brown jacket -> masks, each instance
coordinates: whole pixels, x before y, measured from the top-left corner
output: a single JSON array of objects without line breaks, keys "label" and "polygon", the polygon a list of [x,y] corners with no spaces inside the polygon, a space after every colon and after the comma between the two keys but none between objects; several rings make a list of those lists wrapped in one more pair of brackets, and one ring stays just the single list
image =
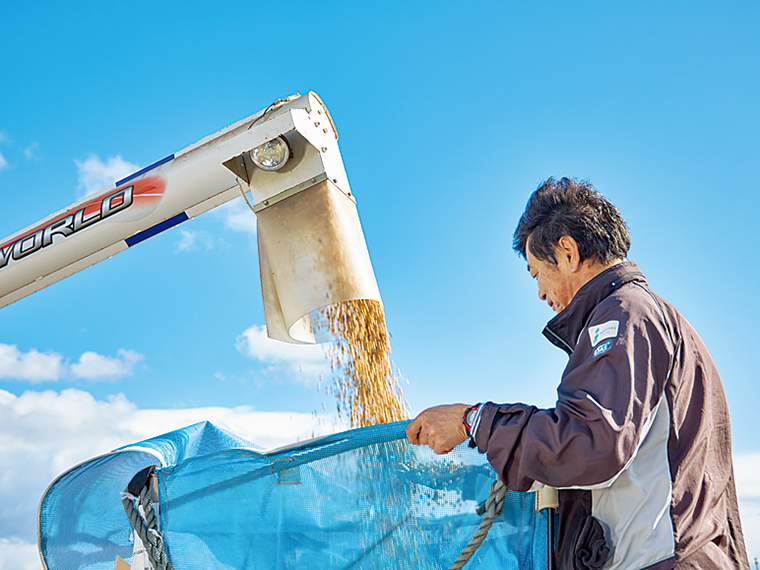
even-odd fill
[{"label": "brown jacket", "polygon": [[[526,491],[540,483],[560,488],[559,524],[555,554],[559,570],[591,568],[606,556],[605,569],[748,569],[734,485],[728,411],[719,375],[703,342],[688,322],[670,305],[650,291],[643,276],[634,262],[623,262],[601,273],[581,288],[566,309],[549,322],[543,335],[570,355],[559,386],[557,403],[553,409],[540,409],[522,404],[484,404],[474,440],[510,490]],[[593,530],[605,539],[593,545]],[[585,553],[588,566],[583,566],[581,553]]]}]

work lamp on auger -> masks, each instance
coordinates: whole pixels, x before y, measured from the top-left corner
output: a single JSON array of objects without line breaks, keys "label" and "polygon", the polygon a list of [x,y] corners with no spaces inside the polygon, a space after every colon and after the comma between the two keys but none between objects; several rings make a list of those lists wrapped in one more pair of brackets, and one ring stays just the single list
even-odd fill
[{"label": "work lamp on auger", "polygon": [[263,170],[270,171],[275,171],[280,169],[287,163],[290,153],[290,149],[284,137],[278,135],[278,137],[268,141],[258,146],[249,152],[249,156],[254,164]]}]

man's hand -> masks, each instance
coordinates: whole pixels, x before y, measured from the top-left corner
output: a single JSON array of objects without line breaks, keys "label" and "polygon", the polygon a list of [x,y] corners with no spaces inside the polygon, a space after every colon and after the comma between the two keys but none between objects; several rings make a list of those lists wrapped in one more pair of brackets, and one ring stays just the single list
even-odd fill
[{"label": "man's hand", "polygon": [[419,445],[427,445],[437,454],[444,454],[449,452],[458,445],[467,440],[467,434],[462,421],[463,414],[469,406],[465,404],[454,404],[433,407],[424,411],[407,425],[406,434],[411,444]]}]

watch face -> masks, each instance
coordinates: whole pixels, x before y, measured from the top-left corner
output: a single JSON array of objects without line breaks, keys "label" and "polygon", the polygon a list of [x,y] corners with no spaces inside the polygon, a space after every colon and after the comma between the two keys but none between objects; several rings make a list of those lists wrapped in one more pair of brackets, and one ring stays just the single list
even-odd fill
[{"label": "watch face", "polygon": [[477,411],[477,409],[471,409],[467,414],[466,419],[467,425],[471,428],[472,428],[474,419],[475,419],[475,415]]}]

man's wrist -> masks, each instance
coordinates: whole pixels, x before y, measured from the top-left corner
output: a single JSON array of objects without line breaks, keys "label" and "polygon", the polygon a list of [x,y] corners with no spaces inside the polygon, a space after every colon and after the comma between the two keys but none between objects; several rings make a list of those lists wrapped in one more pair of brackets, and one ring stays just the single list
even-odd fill
[{"label": "man's wrist", "polygon": [[482,404],[476,404],[465,409],[462,418],[462,422],[465,428],[466,434],[469,439],[474,442],[480,420],[480,417],[482,408]]}]

